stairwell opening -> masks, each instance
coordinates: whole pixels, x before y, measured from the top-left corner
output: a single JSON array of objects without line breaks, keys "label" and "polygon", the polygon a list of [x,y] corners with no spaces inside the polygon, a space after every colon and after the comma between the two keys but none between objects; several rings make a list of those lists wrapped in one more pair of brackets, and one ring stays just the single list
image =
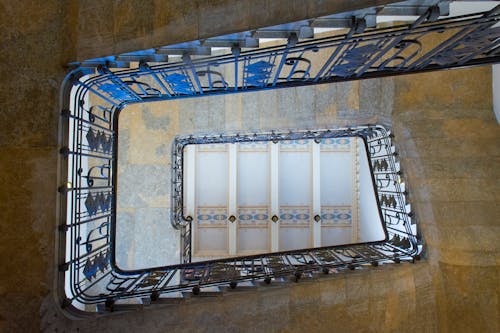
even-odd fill
[{"label": "stairwell opening", "polygon": [[[268,282],[293,274],[298,280],[302,275],[313,276],[319,272],[339,271],[384,263],[416,260],[423,247],[417,231],[389,129],[376,125],[352,126],[375,121],[359,107],[353,118],[343,117],[351,111],[331,102],[320,104],[310,96],[341,96],[339,84],[365,79],[497,62],[498,6],[488,12],[445,18],[448,2],[435,3],[417,9],[411,23],[392,27],[378,27],[373,15],[390,8],[373,8],[350,14],[348,21],[336,16],[319,22],[346,24],[346,33],[314,40],[314,28],[300,28],[282,35],[286,43],[256,50],[242,50],[244,42],[255,41],[254,31],[231,36],[231,44],[226,53],[197,59],[203,49],[196,41],[180,47],[194,46],[195,54],[183,53],[178,62],[166,63],[165,53],[179,52],[174,47],[146,50],[86,61],[68,76],[63,89],[61,167],[63,183],[59,188],[61,196],[59,270],[58,276],[62,306],[75,306],[87,311],[113,310],[117,301],[144,304],[140,297],[147,296],[154,302],[162,295],[189,290],[199,293],[202,288],[255,280]],[[362,137],[365,143],[375,197],[386,237],[380,242],[308,248],[290,250],[280,244],[278,231],[278,241],[268,241],[271,250],[288,250],[284,252],[266,252],[228,258],[225,254],[217,259],[192,262],[191,243],[196,243],[196,237],[190,236],[192,222],[205,214],[184,215],[184,196],[177,196],[175,202],[165,192],[155,196],[151,213],[141,207],[147,200],[137,187],[120,184],[127,172],[120,174],[120,158],[134,159],[139,166],[128,177],[141,179],[151,187],[167,188],[172,183],[172,192],[183,193],[182,163],[184,148],[172,151],[173,158],[159,168],[149,168],[143,149],[153,149],[156,157],[170,156],[167,141],[173,141],[175,135],[198,134],[196,128],[213,133],[230,133],[238,130],[304,128],[317,135],[312,129],[324,128],[342,131],[342,137]],[[117,210],[123,192],[132,194],[133,209],[141,210],[142,220],[156,216],[165,221],[179,222],[174,225],[181,264],[148,264],[136,270],[125,271],[116,264],[121,260],[116,249],[119,227],[133,211]],[[144,109],[139,117],[147,119],[144,126],[128,131],[129,138],[147,138],[148,144],[136,149],[124,149],[120,139],[128,136],[118,128],[131,105]],[[280,212],[280,201],[270,198],[271,203],[278,204],[271,216],[271,223],[279,223],[290,215],[314,218],[327,219],[321,211],[321,200],[313,200],[312,214]],[[165,122],[157,112],[148,112],[146,105],[158,100],[170,100],[171,117]],[[246,214],[230,209],[228,201],[226,217],[233,226],[246,220],[244,216],[261,217],[267,214]],[[278,160],[279,165],[287,162],[304,168],[308,163],[294,161],[294,152]],[[151,258],[162,258],[152,239],[144,239],[135,244],[151,244]],[[279,88],[297,87],[291,99],[274,92]],[[278,176],[278,186],[271,186],[282,198],[291,193],[309,192],[284,189],[281,194]],[[314,234],[314,223],[311,237],[304,237],[316,245],[324,245],[321,235]],[[321,156],[318,163],[311,162],[308,167],[320,166],[320,172],[310,172],[312,181],[321,176]],[[318,142],[305,144],[315,151],[325,137],[306,137]],[[231,240],[234,252],[256,249],[241,248],[237,238]],[[185,145],[197,144],[198,136],[185,137]],[[269,108],[271,90],[280,108]],[[147,226],[137,223],[130,235],[138,234]],[[258,31],[263,37],[277,32],[271,28]],[[146,126],[158,133],[151,136],[142,136]],[[218,103],[233,106],[235,112],[227,112],[225,107],[212,106]],[[225,40],[214,38],[208,42],[214,47]],[[242,105],[253,105],[253,112],[244,112]],[[279,147],[287,145],[284,140],[269,145]],[[246,165],[235,156],[232,165]],[[229,195],[232,207],[238,194]],[[199,102],[206,111],[194,110]],[[314,110],[313,118],[302,110]],[[319,88],[318,83],[337,83]],[[259,91],[263,98],[248,93]],[[322,190],[312,185],[313,194]],[[344,105],[352,105],[353,100],[348,98]],[[130,66],[133,61],[139,61],[138,67]],[[313,212],[319,201],[319,214]],[[185,168],[197,170],[196,164]],[[164,213],[170,206],[170,216]],[[332,114],[339,117],[332,122]]]}]

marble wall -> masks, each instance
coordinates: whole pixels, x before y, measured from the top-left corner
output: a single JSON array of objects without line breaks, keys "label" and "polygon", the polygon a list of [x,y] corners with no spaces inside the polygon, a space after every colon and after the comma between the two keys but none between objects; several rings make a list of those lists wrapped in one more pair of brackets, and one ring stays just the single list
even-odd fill
[{"label": "marble wall", "polygon": [[435,283],[439,327],[440,331],[465,332],[474,330],[492,332],[500,330],[500,289],[499,276],[500,224],[498,219],[500,194],[500,148],[498,144],[500,137],[500,129],[492,109],[491,82],[491,67],[478,68],[419,75],[415,81],[412,76],[396,78],[395,85],[393,123],[396,137],[400,146],[402,160],[412,193],[411,200],[415,207],[428,250],[427,262]]},{"label": "marble wall", "polygon": [[237,1],[219,0],[204,1],[200,0],[141,0],[109,1],[87,0],[72,3],[78,17],[78,23],[73,31],[77,38],[77,59],[82,60],[178,43],[238,32],[311,18],[394,2],[390,0],[360,0],[354,1],[342,0],[336,1],[314,0],[241,0]]},{"label": "marble wall", "polygon": [[[45,331],[204,331],[211,332],[268,331],[411,332],[500,332],[499,277],[499,187],[500,129],[495,119],[491,103],[491,67],[434,73],[340,85],[293,89],[285,93],[276,93],[276,105],[284,105],[265,119],[267,94],[253,99],[252,94],[227,96],[220,100],[206,101],[202,117],[194,110],[201,99],[180,100],[175,108],[186,113],[179,127],[191,132],[197,123],[208,129],[220,130],[263,127],[287,127],[299,123],[314,127],[317,121],[346,120],[352,112],[359,123],[377,119],[394,127],[417,215],[428,250],[427,258],[417,264],[375,268],[367,272],[351,272],[345,275],[330,276],[318,282],[303,282],[288,288],[274,287],[209,299],[191,299],[183,304],[83,320],[71,320],[61,312],[54,296],[55,247],[57,204],[59,87],[68,70],[65,66],[68,62],[228,32],[284,22],[305,17],[385,1],[293,1],[241,0],[236,5],[230,0],[209,1],[96,1],[68,2],[53,0],[41,2],[1,0],[0,5],[0,174],[0,258],[0,331],[11,332]],[[314,120],[301,111],[310,107],[315,102]],[[314,90],[315,99],[302,100],[306,89]],[[359,98],[339,98],[357,89]],[[233,112],[217,107],[216,103],[229,103]],[[161,144],[153,143],[154,151],[162,154]],[[363,85],[373,85],[374,89],[363,89]],[[250,105],[259,115],[247,111]]]}]

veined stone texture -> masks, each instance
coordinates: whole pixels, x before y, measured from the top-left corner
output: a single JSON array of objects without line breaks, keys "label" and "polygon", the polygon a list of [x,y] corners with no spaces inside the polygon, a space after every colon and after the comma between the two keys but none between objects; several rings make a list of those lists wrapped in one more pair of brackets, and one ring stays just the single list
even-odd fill
[{"label": "veined stone texture", "polygon": [[[329,126],[356,118],[356,123],[375,121],[392,124],[414,207],[427,247],[427,259],[414,265],[395,265],[328,277],[318,281],[232,294],[227,297],[190,300],[182,304],[82,320],[71,320],[62,313],[55,292],[56,257],[57,195],[59,87],[68,70],[64,66],[70,62],[240,31],[381,4],[389,1],[250,0],[230,1],[173,0],[73,1],[4,1],[0,2],[0,75],[0,258],[0,332],[99,332],[103,331],[192,332],[454,332],[500,332],[499,248],[500,184],[500,127],[496,122],[491,103],[491,67],[413,75],[389,79],[354,82],[349,84],[299,88],[273,93],[277,102],[290,107],[272,111],[272,118],[263,118],[264,110],[259,109],[259,115],[245,111],[248,103],[260,103],[252,96],[269,92],[223,96],[225,108],[216,110],[209,118],[199,118],[192,104],[203,103],[203,99],[168,102],[172,109],[193,112],[189,117],[173,119],[166,123],[190,134],[201,123],[206,129],[229,130],[269,127],[292,127],[300,118],[308,126]],[[315,91],[314,121],[290,111],[294,104],[283,95],[305,96],[304,91]],[[147,163],[155,164],[165,150],[163,138],[152,145]],[[391,82],[392,99],[362,88],[368,85],[385,86],[384,81]],[[137,156],[130,152],[120,157],[137,162]],[[168,197],[154,199],[166,208]],[[343,111],[353,113],[352,118],[344,117]]]}]

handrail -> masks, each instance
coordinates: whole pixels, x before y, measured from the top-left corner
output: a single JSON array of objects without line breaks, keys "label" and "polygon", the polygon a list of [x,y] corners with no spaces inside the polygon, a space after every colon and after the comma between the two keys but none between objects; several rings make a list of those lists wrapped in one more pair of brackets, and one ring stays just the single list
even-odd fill
[{"label": "handrail", "polygon": [[[425,17],[414,24],[368,30],[287,45],[196,60],[185,58],[185,62],[154,66],[143,64],[138,68],[121,71],[100,67],[97,74],[88,69],[77,69],[68,75],[62,94],[59,205],[59,270],[58,277],[61,303],[65,306],[80,306],[103,303],[110,300],[186,290],[194,287],[220,285],[232,281],[273,278],[293,273],[303,273],[332,268],[341,270],[368,263],[410,260],[420,254],[421,247],[412,212],[408,210],[406,198],[407,189],[400,183],[401,174],[388,129],[374,125],[321,131],[253,133],[275,141],[289,137],[348,136],[360,136],[365,140],[382,219],[386,225],[386,240],[382,242],[309,249],[190,263],[189,220],[183,219],[180,202],[182,187],[177,180],[182,162],[179,149],[184,145],[201,139],[193,137],[179,138],[173,152],[173,221],[187,239],[182,244],[184,255],[181,264],[129,272],[121,270],[115,263],[116,199],[116,171],[118,152],[117,130],[120,111],[128,104],[171,99],[290,87],[404,74],[499,62],[500,28],[494,27],[500,19],[499,5],[492,11],[430,22]],[[249,134],[208,136],[201,140],[250,140]],[[432,44],[446,31],[456,34],[436,45]],[[332,56],[317,57],[322,52]]]}]

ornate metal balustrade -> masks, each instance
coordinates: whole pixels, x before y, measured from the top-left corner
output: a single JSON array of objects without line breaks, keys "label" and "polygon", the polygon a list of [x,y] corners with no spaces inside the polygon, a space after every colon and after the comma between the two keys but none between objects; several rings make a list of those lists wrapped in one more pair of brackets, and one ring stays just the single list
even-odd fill
[{"label": "ornate metal balustrade", "polygon": [[352,28],[347,34],[300,42],[292,38],[284,45],[243,52],[239,47],[233,47],[231,54],[195,60],[185,54],[181,62],[150,66],[145,62],[135,69],[112,71],[104,66],[99,66],[99,75],[85,82],[76,82],[116,107],[131,103],[255,90],[361,79],[498,62],[500,54],[500,27],[496,26],[500,18],[500,5],[490,12],[440,20],[435,20],[439,15],[434,6],[412,24],[386,28],[370,29],[358,34],[359,27]]},{"label": "ornate metal balustrade", "polygon": [[[63,307],[74,306],[91,311],[88,305],[105,303],[110,309],[116,300],[148,296],[155,300],[160,294],[220,285],[246,280],[270,280],[292,274],[296,276],[353,269],[362,265],[411,260],[420,253],[421,249],[395,154],[388,131],[378,125],[332,130],[286,133],[257,133],[228,136],[185,137],[178,140],[173,152],[173,224],[182,230],[184,257],[179,265],[131,271],[124,271],[115,265],[116,193],[117,131],[119,113],[127,104],[169,99],[280,88],[402,74],[498,62],[499,58],[500,28],[495,26],[499,22],[500,10],[497,6],[490,12],[439,20],[431,10],[409,25],[369,30],[360,34],[353,28],[348,34],[303,42],[291,40],[285,45],[243,52],[235,46],[231,54],[196,60],[184,57],[183,62],[153,66],[142,63],[135,69],[115,71],[100,66],[97,74],[87,69],[77,69],[70,74],[64,87],[61,135],[64,146],[60,149],[63,183],[61,187],[60,216],[59,282]],[[181,150],[183,145],[198,142],[224,142],[252,140],[282,140],[286,138],[314,138],[360,135],[366,142],[375,186],[387,237],[384,242],[309,249],[193,263],[189,263],[190,223],[182,218],[181,199],[182,161]]]},{"label": "ornate metal balustrade", "polygon": [[[74,149],[79,149],[81,154],[76,155],[66,151],[74,170],[72,188],[62,187],[60,191],[69,196],[68,205],[75,208],[68,216],[72,223],[63,225],[60,229],[68,232],[68,239],[72,246],[70,253],[71,260],[61,268],[66,271],[72,287],[73,299],[67,299],[65,304],[76,301],[87,304],[107,302],[108,307],[113,305],[114,300],[147,296],[157,299],[163,293],[191,290],[197,291],[203,287],[235,284],[241,281],[263,280],[267,282],[290,275],[297,279],[304,275],[335,272],[360,267],[365,264],[376,265],[382,263],[412,260],[420,253],[421,247],[409,205],[406,200],[407,193],[401,178],[399,166],[389,132],[382,126],[367,126],[313,131],[250,133],[245,134],[190,136],[177,138],[173,147],[172,220],[174,227],[180,228],[183,241],[183,262],[177,265],[125,272],[114,265],[114,233],[116,225],[116,216],[112,213],[115,205],[111,205],[114,182],[109,176],[110,165],[101,148],[90,149],[94,154],[87,154],[89,133],[95,132],[91,127],[82,124],[78,137],[86,138],[83,143],[74,143]],[[272,141],[312,139],[318,142],[323,138],[359,137],[364,140],[369,158],[373,182],[386,235],[386,241],[342,246],[333,246],[214,260],[194,263],[190,263],[190,221],[184,219],[182,211],[183,147],[188,144],[202,144],[230,142]],[[102,142],[110,141],[105,135],[101,134]],[[94,170],[100,170],[97,176],[90,176]],[[105,158],[104,164],[98,164],[101,160]]]},{"label": "ornate metal balustrade", "polygon": [[[171,221],[174,228],[181,229],[184,240],[182,262],[187,263],[191,262],[191,242],[190,232],[192,219],[184,214],[183,191],[183,158],[185,145],[198,144],[237,143],[266,141],[276,143],[283,141],[304,140],[313,140],[318,144],[324,139],[346,137],[359,137],[364,140],[369,158],[371,162],[371,173],[373,177],[373,186],[376,190],[381,217],[389,244],[399,247],[396,252],[404,249],[403,253],[397,253],[397,257],[403,254],[407,258],[418,253],[417,230],[415,224],[411,222],[412,213],[409,205],[406,200],[407,192],[401,178],[400,166],[395,157],[396,153],[391,143],[390,134],[383,126],[362,126],[360,127],[307,131],[270,132],[188,136],[177,137],[174,143],[172,153],[172,211]],[[338,247],[327,247],[331,250]],[[290,253],[300,252],[302,251],[291,251]],[[383,260],[383,257],[373,260]]]}]

